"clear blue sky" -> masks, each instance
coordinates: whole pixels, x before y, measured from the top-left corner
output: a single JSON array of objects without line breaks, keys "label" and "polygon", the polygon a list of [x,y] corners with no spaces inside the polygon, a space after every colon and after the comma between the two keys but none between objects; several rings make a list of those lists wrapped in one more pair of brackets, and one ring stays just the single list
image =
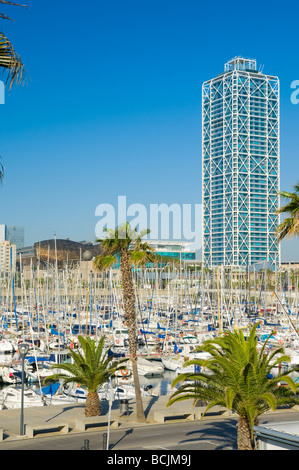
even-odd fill
[{"label": "clear blue sky", "polygon": [[[28,0],[28,9],[1,6],[0,10],[14,18],[14,23],[2,20],[1,29],[10,39],[29,70],[30,77],[25,86],[6,93],[6,105],[0,106],[1,120],[0,153],[5,161],[6,182],[0,189],[0,223],[25,225],[26,245],[54,236],[79,240],[95,240],[95,207],[101,203],[116,203],[118,195],[127,195],[128,204],[173,203],[201,203],[201,83],[223,71],[224,63],[237,55],[256,59],[266,73],[279,76],[281,84],[281,189],[290,190],[299,179],[299,105],[290,104],[291,82],[299,79],[298,45],[299,39],[297,5],[295,1],[275,2],[255,0],[248,3],[229,1],[204,2],[199,0],[92,0],[85,2],[74,0]],[[284,244],[283,257],[299,260],[298,240]]]}]

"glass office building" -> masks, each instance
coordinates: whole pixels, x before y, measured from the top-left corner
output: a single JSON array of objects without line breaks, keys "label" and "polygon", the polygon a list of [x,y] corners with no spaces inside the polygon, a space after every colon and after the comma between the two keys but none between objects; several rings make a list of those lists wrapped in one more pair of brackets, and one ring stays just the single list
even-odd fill
[{"label": "glass office building", "polygon": [[188,247],[192,243],[180,241],[181,242],[173,241],[154,241],[150,240],[148,243],[154,250],[156,255],[163,256],[169,258],[179,259],[182,261],[190,261],[196,259],[196,251]]},{"label": "glass office building", "polygon": [[256,61],[237,57],[227,63],[223,73],[203,84],[202,91],[202,174],[203,196],[203,264],[210,267],[219,265],[232,266],[242,266],[268,263],[272,266],[277,266],[280,262],[280,252],[275,233],[279,218],[276,213],[279,201],[279,81],[277,77],[266,75],[257,69]]},{"label": "glass office building", "polygon": [[20,226],[6,226],[5,235],[5,240],[10,241],[12,245],[16,245],[16,250],[20,249],[24,247],[24,227]]}]

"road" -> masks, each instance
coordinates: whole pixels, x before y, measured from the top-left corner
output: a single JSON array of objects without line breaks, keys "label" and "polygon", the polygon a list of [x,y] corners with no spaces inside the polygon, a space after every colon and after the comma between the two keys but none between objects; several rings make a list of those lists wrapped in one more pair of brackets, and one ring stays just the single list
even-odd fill
[{"label": "road", "polygon": [[[174,422],[161,425],[148,425],[131,428],[111,430],[109,450],[114,452],[123,451],[132,452],[136,451],[179,452],[205,450],[236,450],[237,428],[237,417],[222,417],[218,416],[205,418],[201,421],[192,422]],[[0,443],[0,450],[81,450],[88,439],[88,450],[103,450],[103,438],[108,429],[104,431],[90,431],[83,433],[72,433],[65,435],[46,437],[38,437],[31,439],[4,441]],[[260,424],[299,420],[299,414],[295,412],[282,412],[264,415],[260,419]]]}]

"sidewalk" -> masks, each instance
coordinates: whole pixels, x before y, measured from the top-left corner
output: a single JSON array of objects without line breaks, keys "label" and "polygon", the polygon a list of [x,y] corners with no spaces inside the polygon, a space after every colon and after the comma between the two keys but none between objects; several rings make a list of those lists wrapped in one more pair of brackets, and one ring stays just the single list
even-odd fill
[{"label": "sidewalk", "polygon": [[[114,401],[111,410],[111,420],[118,420],[118,427],[134,427],[152,424],[160,424],[154,418],[154,412],[166,412],[172,415],[175,413],[183,415],[193,409],[193,401],[189,400],[172,405],[169,409],[165,407],[169,397],[165,396],[159,397],[149,397],[143,398],[143,403],[146,419],[146,423],[139,423],[136,419],[136,406],[135,399],[129,399],[129,413],[120,416],[119,401]],[[68,424],[70,433],[80,432],[76,427],[76,420],[81,419],[85,420],[85,403],[76,404],[66,404],[24,408],[24,424],[30,426],[41,426],[55,424]],[[3,433],[3,440],[22,439],[29,438],[25,436],[20,436],[20,423],[21,409],[10,409],[8,410],[0,410],[0,429]],[[108,402],[105,400],[101,402],[102,412],[96,421],[103,422],[103,427],[107,426],[109,409]],[[43,437],[46,434],[38,434]],[[200,413],[200,408],[196,410]],[[180,417],[180,421],[185,418]],[[50,435],[54,435],[53,431]],[[34,436],[35,439],[39,436]]]},{"label": "sidewalk", "polygon": [[[41,437],[60,435],[53,425],[66,425],[68,434],[88,433],[88,431],[99,429],[108,429],[109,408],[107,400],[101,402],[102,408],[101,416],[95,418],[96,422],[96,427],[89,427],[85,432],[78,428],[76,421],[85,421],[85,403],[76,404],[66,404],[37,407],[24,408],[24,420],[25,428],[31,426],[35,427],[41,426],[48,429],[39,430],[33,439],[37,439]],[[111,423],[116,420],[118,429],[134,428],[142,426],[155,425],[161,424],[164,417],[163,414],[174,422],[183,422],[190,418],[190,412],[192,420],[198,420],[205,407],[193,407],[193,400],[185,400],[174,404],[167,408],[166,404],[169,398],[168,396],[162,396],[158,397],[149,397],[143,398],[143,403],[146,421],[141,423],[136,421],[136,406],[135,399],[129,399],[129,412],[125,415],[120,415],[119,400],[114,401],[111,410]],[[27,436],[20,436],[20,423],[21,409],[13,409],[11,410],[0,410],[0,450],[2,441],[6,442],[31,438]],[[207,413],[207,418],[212,416],[225,418],[230,416],[237,419],[237,415],[233,414],[221,407],[215,407]],[[293,413],[299,410],[296,405],[293,409],[284,409],[283,411]],[[279,409],[273,413],[279,413]]]}]

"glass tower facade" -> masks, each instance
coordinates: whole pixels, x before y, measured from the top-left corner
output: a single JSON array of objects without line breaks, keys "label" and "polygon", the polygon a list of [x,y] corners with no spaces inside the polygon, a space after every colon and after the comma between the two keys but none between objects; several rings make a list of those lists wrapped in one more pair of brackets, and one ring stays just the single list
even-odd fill
[{"label": "glass tower facade", "polygon": [[276,213],[279,203],[279,113],[279,81],[277,77],[266,75],[257,69],[256,61],[237,57],[225,64],[224,73],[204,83],[202,87],[202,174],[203,196],[203,265],[210,267],[219,265],[232,266],[242,266],[268,263],[272,266],[277,266],[280,262],[280,251],[275,235],[275,231],[280,219]]},{"label": "glass tower facade", "polygon": [[17,250],[23,248],[24,246],[24,227],[20,226],[6,226],[5,239],[15,245]]}]

